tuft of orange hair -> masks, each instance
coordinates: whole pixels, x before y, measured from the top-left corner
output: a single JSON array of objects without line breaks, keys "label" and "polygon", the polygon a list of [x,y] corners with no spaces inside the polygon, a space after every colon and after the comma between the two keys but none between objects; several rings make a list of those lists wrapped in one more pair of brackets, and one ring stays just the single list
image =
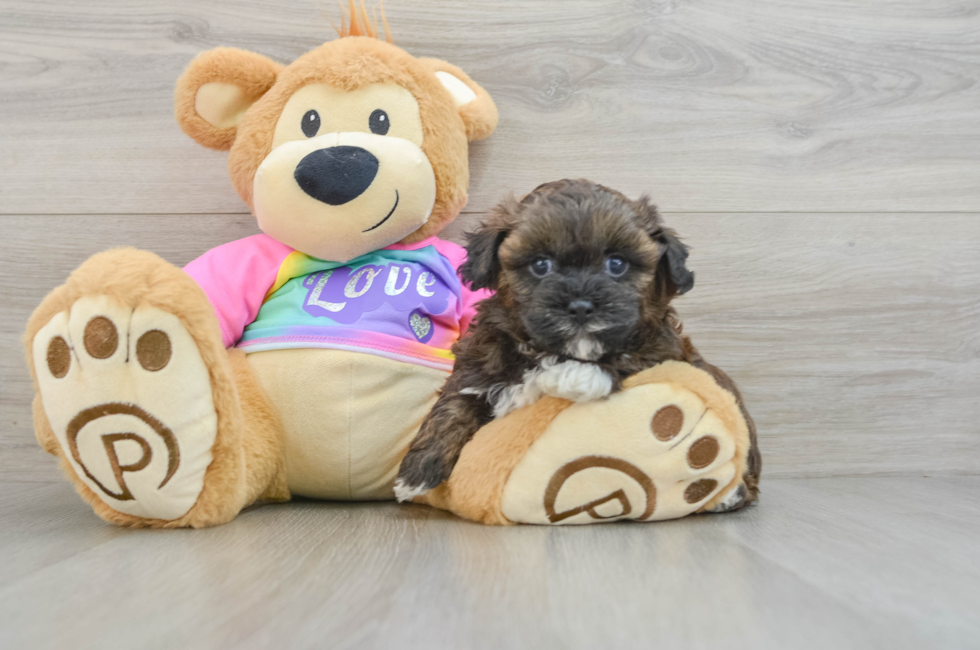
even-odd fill
[{"label": "tuft of orange hair", "polygon": [[383,0],[372,8],[373,22],[369,16],[363,0],[357,5],[356,0],[349,0],[349,9],[345,9],[342,0],[338,0],[340,4],[341,14],[341,24],[339,28],[334,24],[334,27],[340,37],[353,36],[366,36],[381,38],[378,21],[378,9],[380,5],[381,20],[384,30],[384,40],[393,44],[391,33],[384,13]]}]

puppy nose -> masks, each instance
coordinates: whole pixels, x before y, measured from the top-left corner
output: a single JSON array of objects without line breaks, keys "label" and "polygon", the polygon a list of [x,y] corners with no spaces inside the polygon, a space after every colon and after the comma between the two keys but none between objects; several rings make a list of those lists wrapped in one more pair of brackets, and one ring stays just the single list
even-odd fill
[{"label": "puppy nose", "polygon": [[358,197],[370,186],[378,172],[379,162],[375,156],[365,149],[351,146],[335,146],[314,151],[306,155],[299,163],[294,172],[294,177],[300,187],[310,196],[322,202],[335,206],[344,204]]},{"label": "puppy nose", "polygon": [[576,319],[579,323],[583,323],[594,313],[594,306],[591,301],[582,299],[577,299],[570,302],[568,306],[568,313]]}]

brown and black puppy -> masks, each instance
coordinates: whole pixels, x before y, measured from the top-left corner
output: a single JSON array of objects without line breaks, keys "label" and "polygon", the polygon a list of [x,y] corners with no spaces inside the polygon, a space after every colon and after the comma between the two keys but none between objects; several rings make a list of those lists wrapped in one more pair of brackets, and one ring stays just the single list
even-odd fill
[{"label": "brown and black puppy", "polygon": [[[479,305],[476,321],[453,349],[456,359],[454,371],[403,460],[395,489],[398,500],[408,500],[433,488],[448,478],[464,446],[485,423],[549,394],[577,401],[598,400],[620,389],[624,378],[669,359],[689,362],[708,371],[741,402],[736,386],[723,372],[705,362],[681,330],[681,325],[669,302],[694,286],[694,274],[686,268],[687,250],[645,197],[635,202],[615,191],[586,180],[563,180],[541,185],[521,200],[508,199],[495,208],[489,220],[467,238],[468,259],[459,272],[474,289],[489,288],[497,292]],[[752,440],[746,484],[718,509],[733,510],[755,500],[761,466],[752,420],[742,406]]]}]

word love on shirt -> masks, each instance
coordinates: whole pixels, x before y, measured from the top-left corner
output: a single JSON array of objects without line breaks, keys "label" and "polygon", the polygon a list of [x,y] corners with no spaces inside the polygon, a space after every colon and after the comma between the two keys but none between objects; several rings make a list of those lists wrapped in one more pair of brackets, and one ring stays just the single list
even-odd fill
[{"label": "word love on shirt", "polygon": [[382,266],[366,265],[355,269],[345,266],[310,275],[302,283],[308,290],[303,309],[312,316],[326,316],[339,323],[348,324],[356,323],[364,313],[373,311],[387,303],[399,312],[410,312],[419,307],[431,314],[441,314],[448,308],[448,299],[452,292],[443,280],[424,265],[410,262],[398,262]]}]

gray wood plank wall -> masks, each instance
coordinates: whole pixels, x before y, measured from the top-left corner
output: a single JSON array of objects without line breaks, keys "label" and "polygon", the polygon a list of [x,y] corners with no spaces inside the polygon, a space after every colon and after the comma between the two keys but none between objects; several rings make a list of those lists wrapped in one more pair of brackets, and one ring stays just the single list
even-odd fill
[{"label": "gray wood plank wall", "polygon": [[[464,68],[493,94],[501,113],[501,126],[489,140],[473,145],[471,203],[445,235],[455,240],[504,194],[558,178],[585,176],[635,195],[648,192],[690,244],[699,284],[677,304],[697,345],[738,381],[757,420],[768,476],[980,473],[980,46],[980,2],[896,0],[649,1],[598,0],[458,2],[389,0],[386,9],[397,43],[415,54],[442,57]],[[35,447],[30,425],[31,393],[18,338],[31,309],[85,257],[106,247],[135,244],[183,264],[210,247],[257,231],[227,179],[223,154],[202,150],[180,132],[172,117],[172,84],[194,54],[217,45],[241,46],[287,62],[334,35],[329,23],[338,13],[331,2],[80,0],[57,2],[0,0],[0,283],[4,304],[0,326],[0,474],[12,480],[47,481],[55,477],[53,462]]]}]

